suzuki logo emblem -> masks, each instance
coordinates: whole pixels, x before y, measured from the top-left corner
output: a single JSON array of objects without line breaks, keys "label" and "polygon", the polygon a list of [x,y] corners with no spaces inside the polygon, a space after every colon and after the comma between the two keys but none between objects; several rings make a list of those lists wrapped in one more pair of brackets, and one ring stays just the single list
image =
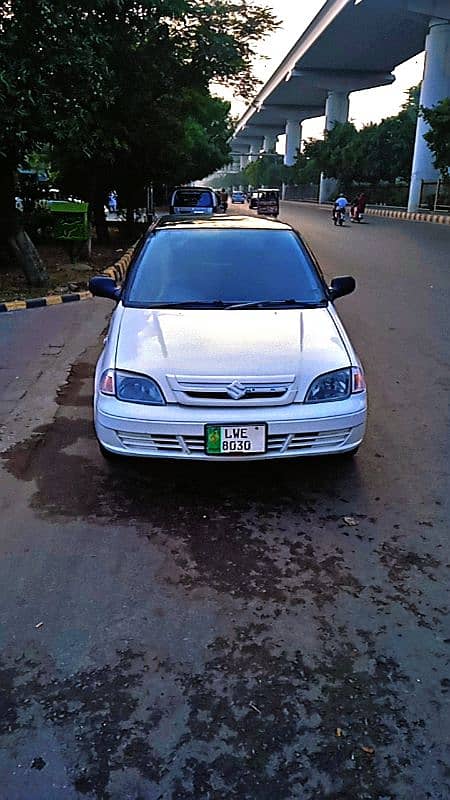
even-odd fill
[{"label": "suzuki logo emblem", "polygon": [[230,398],[237,400],[241,399],[246,396],[248,390],[243,384],[236,380],[226,387],[226,391]]}]

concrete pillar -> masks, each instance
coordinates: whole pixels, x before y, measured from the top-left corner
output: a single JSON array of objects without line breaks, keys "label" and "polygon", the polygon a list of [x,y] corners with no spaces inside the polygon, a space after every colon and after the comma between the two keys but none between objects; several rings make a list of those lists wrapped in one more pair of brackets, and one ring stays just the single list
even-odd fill
[{"label": "concrete pillar", "polygon": [[249,154],[242,154],[240,157],[240,170],[243,171],[248,164],[249,162]]},{"label": "concrete pillar", "polygon": [[263,145],[263,149],[265,153],[273,152],[276,148],[279,133],[272,132],[274,133],[267,133],[264,138]]},{"label": "concrete pillar", "polygon": [[255,161],[259,157],[262,143],[262,141],[260,141],[256,143],[252,143],[250,146],[250,154],[249,158],[250,162]]},{"label": "concrete pillar", "polygon": [[[427,108],[435,106],[442,99],[450,95],[450,22],[442,19],[434,18],[430,22],[429,32],[425,44],[426,56],[424,74],[420,98],[420,105]],[[429,127],[423,118],[419,115],[417,123],[415,143],[408,206],[408,211],[415,211],[419,207],[421,191],[422,180],[438,180],[439,174],[433,164],[433,155],[423,137]]]},{"label": "concrete pillar", "polygon": [[[325,126],[326,131],[331,131],[336,123],[344,123],[348,121],[349,105],[349,97],[347,92],[337,91],[329,91],[326,103],[325,112],[326,119]],[[319,203],[324,203],[333,198],[337,190],[337,181],[334,179],[326,178],[321,174],[320,184]]]},{"label": "concrete pillar", "polygon": [[297,152],[300,146],[301,138],[301,125],[299,119],[288,119],[286,123],[286,147],[284,159],[284,164],[287,166],[293,166],[296,161]]}]

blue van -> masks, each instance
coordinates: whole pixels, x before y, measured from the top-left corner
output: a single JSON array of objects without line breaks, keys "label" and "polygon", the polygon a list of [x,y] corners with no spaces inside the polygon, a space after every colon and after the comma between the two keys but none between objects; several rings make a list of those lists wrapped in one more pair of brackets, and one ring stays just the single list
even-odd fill
[{"label": "blue van", "polygon": [[178,187],[173,191],[170,203],[170,213],[187,215],[191,214],[200,215],[212,214],[218,210],[218,205],[217,196],[213,189],[206,187]]}]

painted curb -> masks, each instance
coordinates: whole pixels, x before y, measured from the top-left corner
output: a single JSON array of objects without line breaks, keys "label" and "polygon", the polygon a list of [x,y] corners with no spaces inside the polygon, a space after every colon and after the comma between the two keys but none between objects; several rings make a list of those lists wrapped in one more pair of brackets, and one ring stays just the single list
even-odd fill
[{"label": "painted curb", "polygon": [[445,224],[450,225],[450,215],[444,215],[432,213],[416,212],[410,212],[378,208],[374,209],[366,208],[365,214],[373,216],[380,216],[409,221],[427,222],[437,224]]},{"label": "painted curb", "polygon": [[[89,291],[74,292],[60,295],[51,295],[42,297],[23,300],[17,300],[0,303],[0,313],[57,305],[90,299],[94,296]],[[131,261],[137,243],[135,243],[115,264],[105,269],[101,274],[114,278],[118,282],[123,281]]]},{"label": "painted curb", "polygon": [[[445,224],[450,225],[450,214],[440,214],[424,212],[411,212],[382,208],[370,208],[366,207],[364,214],[369,215],[385,217],[409,221],[413,221],[426,222],[436,224]],[[286,200],[281,202],[283,202],[307,205],[327,211],[331,211],[332,203],[324,203],[320,204],[309,201],[293,200]]]}]

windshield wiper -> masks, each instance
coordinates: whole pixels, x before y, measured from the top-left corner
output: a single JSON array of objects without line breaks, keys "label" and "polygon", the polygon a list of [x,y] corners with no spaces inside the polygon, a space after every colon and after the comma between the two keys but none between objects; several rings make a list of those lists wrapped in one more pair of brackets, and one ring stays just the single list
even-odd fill
[{"label": "windshield wiper", "polygon": [[221,300],[216,300],[210,301],[206,300],[202,301],[193,301],[187,300],[185,301],[153,303],[146,304],[145,308],[152,308],[161,309],[166,308],[170,309],[183,308],[189,309],[190,308],[227,308],[226,304]]},{"label": "windshield wiper", "polygon": [[327,304],[325,300],[313,302],[305,302],[296,300],[291,298],[292,299],[274,300],[261,300],[227,305],[225,309],[229,310],[251,308],[267,308],[288,306],[303,309],[324,307]]}]

